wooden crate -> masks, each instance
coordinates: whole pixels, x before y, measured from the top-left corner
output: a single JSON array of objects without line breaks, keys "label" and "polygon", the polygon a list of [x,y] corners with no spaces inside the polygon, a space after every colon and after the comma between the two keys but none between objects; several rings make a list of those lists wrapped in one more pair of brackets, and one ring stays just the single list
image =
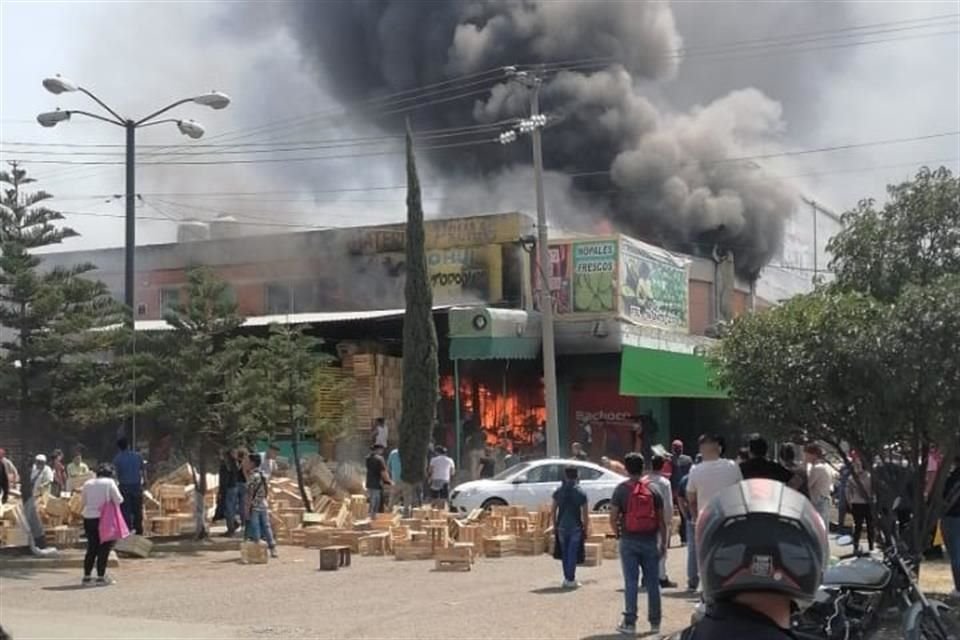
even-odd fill
[{"label": "wooden crate", "polygon": [[303,547],[305,544],[306,530],[302,528],[297,528],[290,531],[291,540],[290,544]]},{"label": "wooden crate", "polygon": [[399,525],[407,527],[410,531],[417,530],[423,530],[423,518],[400,518]]},{"label": "wooden crate", "polygon": [[529,517],[525,516],[513,516],[508,518],[507,529],[510,534],[519,537],[527,534],[531,529],[531,525]]},{"label": "wooden crate", "polygon": [[484,555],[489,558],[499,558],[513,556],[516,552],[516,537],[511,535],[500,535],[486,538],[483,541]]},{"label": "wooden crate", "polygon": [[377,531],[388,531],[393,527],[400,523],[400,518],[397,514],[391,513],[380,513],[376,515],[371,523],[371,529]]},{"label": "wooden crate", "polygon": [[435,570],[440,571],[471,571],[473,562],[472,555],[472,544],[468,547],[464,546],[456,546],[437,550],[435,557]]},{"label": "wooden crate", "polygon": [[335,546],[324,547],[319,550],[319,569],[322,571],[334,571],[351,566],[351,550],[349,547],[334,545]]},{"label": "wooden crate", "polygon": [[394,543],[394,556],[397,561],[414,560],[424,560],[431,559],[434,555],[434,550],[427,541],[427,543],[411,541],[400,542]]},{"label": "wooden crate", "polygon": [[592,534],[606,536],[614,533],[610,525],[609,514],[592,514],[589,516],[590,522],[590,530]]},{"label": "wooden crate", "polygon": [[387,554],[390,544],[389,531],[383,533],[379,533],[367,535],[360,539],[358,544],[359,548],[359,553],[364,556],[383,556]]},{"label": "wooden crate", "polygon": [[527,535],[516,538],[516,552],[521,555],[538,555],[543,554],[546,547],[546,541],[544,535]]},{"label": "wooden crate", "polygon": [[117,552],[142,558],[148,557],[152,549],[153,544],[148,538],[134,534],[116,542],[115,549]]},{"label": "wooden crate", "polygon": [[615,559],[619,558],[619,542],[615,537],[609,536],[604,541],[602,546],[604,559]]},{"label": "wooden crate", "polygon": [[54,497],[50,496],[46,501],[44,508],[47,515],[56,517],[65,518],[70,514],[69,503],[69,499],[65,498]]},{"label": "wooden crate", "polygon": [[241,558],[242,564],[268,564],[268,547],[266,543],[262,541],[259,542],[245,541],[240,544]]},{"label": "wooden crate", "polygon": [[585,561],[584,566],[594,567],[601,566],[603,557],[603,544],[586,543],[585,546]]},{"label": "wooden crate", "polygon": [[45,530],[45,537],[47,542],[53,546],[64,547],[75,545],[79,543],[80,533],[80,529],[75,527],[69,527],[65,525],[52,527]]},{"label": "wooden crate", "polygon": [[340,532],[340,530],[324,527],[311,527],[304,530],[304,545],[309,548],[320,548],[334,545],[334,536]]},{"label": "wooden crate", "polygon": [[150,533],[157,536],[173,536],[179,534],[179,523],[176,518],[168,516],[151,517],[148,523]]},{"label": "wooden crate", "polygon": [[0,529],[0,536],[2,536],[2,545],[10,547],[21,547],[30,545],[29,535],[18,525],[6,526]]},{"label": "wooden crate", "polygon": [[359,542],[362,538],[367,536],[370,532],[362,531],[341,531],[333,536],[333,546],[346,546],[354,553],[359,553]]}]

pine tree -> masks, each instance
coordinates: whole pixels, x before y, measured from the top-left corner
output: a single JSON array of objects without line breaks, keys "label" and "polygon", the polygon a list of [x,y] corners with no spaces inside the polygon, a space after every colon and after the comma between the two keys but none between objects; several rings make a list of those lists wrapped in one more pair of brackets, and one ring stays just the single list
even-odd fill
[{"label": "pine tree", "polygon": [[424,221],[420,188],[416,167],[412,135],[408,124],[406,138],[407,176],[408,185],[407,201],[405,311],[403,327],[403,365],[402,414],[399,430],[400,451],[404,482],[410,484],[421,483],[424,478],[427,450],[432,430],[438,396],[438,354],[437,337],[432,310],[433,303],[427,268]]},{"label": "pine tree", "polygon": [[114,339],[112,332],[90,330],[122,321],[122,307],[114,301],[105,285],[89,276],[95,265],[81,264],[44,270],[35,251],[79,235],[73,229],[59,224],[65,216],[43,204],[53,196],[43,190],[25,194],[23,187],[36,182],[14,161],[10,171],[0,172],[0,181],[4,186],[0,207],[0,325],[4,330],[0,360],[0,404],[15,405],[24,421],[27,412],[38,411],[69,419],[82,410],[83,388],[97,384],[98,367],[96,358]]}]

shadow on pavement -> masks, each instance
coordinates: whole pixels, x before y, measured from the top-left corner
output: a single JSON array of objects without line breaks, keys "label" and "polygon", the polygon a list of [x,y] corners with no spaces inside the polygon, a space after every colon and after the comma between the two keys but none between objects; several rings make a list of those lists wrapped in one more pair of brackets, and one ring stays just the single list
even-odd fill
[{"label": "shadow on pavement", "polygon": [[575,593],[579,590],[591,584],[596,584],[596,580],[586,580],[581,582],[579,588],[564,588],[559,586],[551,587],[544,587],[530,590],[529,593],[540,595],[549,595],[567,593]]},{"label": "shadow on pavement", "polygon": [[692,602],[699,600],[699,594],[695,592],[681,591],[661,591],[661,596],[665,598],[684,600]]},{"label": "shadow on pavement", "polygon": [[622,640],[625,638],[659,638],[659,635],[649,631],[645,632],[641,632],[634,636],[628,636],[615,632],[607,634],[597,634],[583,637],[579,640]]},{"label": "shadow on pavement", "polygon": [[93,585],[75,584],[67,584],[69,585],[49,586],[42,587],[42,590],[54,592],[62,592],[78,590],[92,589],[97,588]]}]

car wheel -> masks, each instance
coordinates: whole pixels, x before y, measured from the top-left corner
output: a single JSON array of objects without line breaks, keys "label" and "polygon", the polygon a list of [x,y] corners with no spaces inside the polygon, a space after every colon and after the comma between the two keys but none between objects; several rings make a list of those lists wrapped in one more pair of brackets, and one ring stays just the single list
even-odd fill
[{"label": "car wheel", "polygon": [[601,513],[605,513],[610,511],[611,504],[610,500],[601,500],[594,508],[594,512]]},{"label": "car wheel", "polygon": [[491,510],[495,506],[507,506],[507,502],[499,498],[490,498],[482,503],[481,507],[485,510]]}]

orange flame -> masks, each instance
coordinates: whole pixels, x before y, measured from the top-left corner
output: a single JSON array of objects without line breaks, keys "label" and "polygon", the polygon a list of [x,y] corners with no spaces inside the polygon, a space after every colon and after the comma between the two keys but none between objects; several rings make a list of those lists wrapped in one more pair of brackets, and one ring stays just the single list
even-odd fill
[{"label": "orange flame", "polygon": [[[498,389],[482,384],[478,385],[479,408],[475,411],[472,389],[472,381],[461,377],[459,394],[462,411],[479,416],[481,427],[485,433],[486,444],[497,444],[505,440],[508,445],[517,446],[528,446],[534,443],[536,433],[541,430],[546,417],[542,396],[542,387],[522,393],[515,390],[509,390],[504,394],[502,389]],[[440,382],[440,393],[443,398],[452,401],[454,397],[454,384],[451,376],[442,376]]]}]

